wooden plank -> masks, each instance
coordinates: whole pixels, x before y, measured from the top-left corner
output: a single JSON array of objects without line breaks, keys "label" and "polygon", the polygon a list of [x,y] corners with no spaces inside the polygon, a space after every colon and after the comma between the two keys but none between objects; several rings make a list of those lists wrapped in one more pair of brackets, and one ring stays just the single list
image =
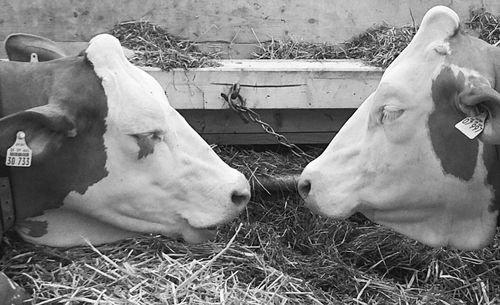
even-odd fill
[{"label": "wooden plank", "polygon": [[[200,71],[210,72],[208,71],[217,72],[223,71],[232,72],[287,72],[316,72],[321,73],[330,71],[337,72],[351,71],[354,72],[368,72],[381,71],[381,69],[367,65],[358,60],[349,60],[345,59],[331,60],[311,60],[289,59],[274,60],[243,59],[239,60],[220,60],[221,67],[210,67],[197,69]],[[150,71],[157,71],[160,69],[152,69]],[[184,71],[180,69],[176,69],[176,71]]]},{"label": "wooden plank", "polygon": [[[255,133],[250,133],[246,134],[202,134],[202,137],[210,144],[239,145],[270,145],[279,144],[273,136],[267,134]],[[325,133],[282,133],[291,143],[298,144],[326,144],[330,142],[335,135],[335,132]]]},{"label": "wooden plank", "polygon": [[[204,1],[182,0],[49,0],[0,0],[0,23],[0,40],[14,32],[25,32],[45,36],[56,41],[87,41],[96,34],[108,31],[117,22],[132,20],[147,20],[165,27],[169,32],[197,42],[225,43],[229,45],[238,43],[255,44],[272,39],[284,39],[292,37],[299,41],[336,43],[344,41],[364,31],[375,24],[387,23],[394,25],[411,24],[414,20],[418,23],[429,8],[444,2],[435,0],[398,0],[362,0],[358,1],[328,0],[307,1],[303,0],[274,1],[262,0],[234,0],[229,3],[223,0]],[[445,3],[455,10],[463,20],[468,19],[470,8],[483,8],[495,14],[500,13],[500,3],[496,0],[466,0],[462,1],[449,1]]]},{"label": "wooden plank", "polygon": [[[338,131],[352,114],[354,113],[355,109],[259,109],[257,112],[261,120],[271,125],[276,132],[281,133],[334,132]],[[190,125],[200,134],[209,134],[228,133],[232,134],[257,133],[265,133],[259,124],[252,122],[245,122],[237,113],[230,109],[216,110],[207,110],[179,109],[180,114],[184,116]]]},{"label": "wooden plank", "polygon": [[[276,132],[285,136],[291,143],[300,144],[322,144],[329,143],[335,134],[349,118],[356,109],[263,109],[258,111],[261,120],[271,125]],[[221,110],[182,110],[178,110],[186,119],[189,124],[209,143],[242,145],[243,144],[278,144],[276,138],[272,135],[267,134],[260,125],[252,122],[247,123],[242,120],[236,112],[227,109]]]},{"label": "wooden plank", "polygon": [[245,101],[245,105],[250,108],[265,109],[288,108],[292,109],[357,108],[376,88],[383,73],[382,69],[365,65],[358,61],[345,60],[312,61],[298,60],[227,60],[222,62],[222,67],[185,70],[176,69],[168,72],[153,69],[148,71],[160,84],[165,90],[171,104],[178,109],[225,109],[229,107],[220,93],[227,93],[232,84],[237,83],[241,85],[241,94]]}]

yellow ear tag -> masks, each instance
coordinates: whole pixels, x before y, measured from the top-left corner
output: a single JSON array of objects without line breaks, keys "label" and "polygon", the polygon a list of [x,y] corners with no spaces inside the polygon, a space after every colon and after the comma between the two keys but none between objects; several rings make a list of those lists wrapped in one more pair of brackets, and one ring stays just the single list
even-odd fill
[{"label": "yellow ear tag", "polygon": [[22,130],[16,133],[16,141],[7,151],[5,165],[13,167],[30,167],[32,159],[32,151],[27,145],[25,139],[25,134]]},{"label": "yellow ear tag", "polygon": [[483,131],[487,114],[488,113],[483,113],[479,115],[472,117],[467,117],[454,126],[470,139],[474,139],[476,137]]}]

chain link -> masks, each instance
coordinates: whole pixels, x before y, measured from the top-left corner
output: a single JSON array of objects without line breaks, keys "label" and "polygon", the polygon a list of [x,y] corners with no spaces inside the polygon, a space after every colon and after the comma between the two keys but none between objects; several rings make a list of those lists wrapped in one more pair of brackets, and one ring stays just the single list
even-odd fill
[{"label": "chain link", "polygon": [[291,143],[286,137],[276,132],[273,127],[269,124],[261,120],[260,115],[253,110],[245,106],[245,101],[240,94],[240,85],[237,83],[231,86],[227,95],[223,93],[221,93],[222,98],[226,101],[231,109],[236,112],[245,123],[252,122],[260,125],[265,132],[275,137],[278,143],[290,149],[292,153],[298,156],[303,158],[307,161],[311,161],[315,158],[305,152],[299,147],[295,144]]}]

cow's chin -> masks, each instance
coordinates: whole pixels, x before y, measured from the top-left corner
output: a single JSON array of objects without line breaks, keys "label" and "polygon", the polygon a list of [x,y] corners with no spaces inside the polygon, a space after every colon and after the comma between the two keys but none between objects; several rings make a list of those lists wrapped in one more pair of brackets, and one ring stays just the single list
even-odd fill
[{"label": "cow's chin", "polygon": [[495,225],[496,213],[489,217],[463,220],[450,223],[450,217],[446,213],[442,213],[437,209],[431,209],[425,210],[393,209],[393,210],[359,209],[361,213],[374,222],[387,227],[412,239],[434,248],[441,247],[445,247],[463,250],[473,250],[482,248],[488,245],[492,241],[496,229]]},{"label": "cow's chin", "polygon": [[397,232],[411,239],[421,242],[421,243],[434,248],[443,247],[467,251],[480,249],[486,246],[492,242],[494,234],[487,232],[475,232],[459,234],[453,234],[453,232],[448,232],[444,234],[438,230],[429,225],[424,223],[406,224],[396,224],[378,219],[371,219],[375,222],[381,225],[388,227]]},{"label": "cow's chin", "polygon": [[180,235],[182,235],[181,236],[185,242],[193,244],[200,243],[210,240],[214,239],[216,235],[217,230],[214,228],[197,228],[193,227],[188,224],[188,225],[184,227]]},{"label": "cow's chin", "polygon": [[220,219],[219,221],[209,218],[211,220],[207,222],[207,217],[203,215],[199,217],[187,218],[178,213],[173,213],[168,217],[159,217],[155,218],[150,215],[148,217],[138,218],[139,214],[118,213],[121,217],[115,225],[120,225],[120,227],[126,230],[129,229],[143,233],[151,233],[160,234],[174,239],[181,238],[188,243],[201,243],[215,238],[218,226],[227,222],[235,217]]},{"label": "cow's chin", "polygon": [[179,235],[188,243],[199,243],[214,239],[217,231],[217,227],[229,222],[238,215],[232,215],[226,219],[223,219],[216,223],[212,223],[204,226],[197,225],[197,222],[186,218],[182,218],[181,234]]},{"label": "cow's chin", "polygon": [[305,203],[305,206],[315,214],[316,214],[336,219],[345,219],[351,216],[357,212],[358,203],[348,199],[333,199],[331,198],[319,199],[314,196],[310,196],[304,199]]},{"label": "cow's chin", "polygon": [[133,228],[135,232],[160,234],[170,238],[176,239],[181,238],[188,243],[201,243],[215,238],[219,223],[208,226],[200,227],[192,225],[187,219],[178,216],[174,216],[166,222],[161,222],[157,219],[153,220],[134,218],[129,215],[128,217],[124,217],[120,226],[122,229]]}]

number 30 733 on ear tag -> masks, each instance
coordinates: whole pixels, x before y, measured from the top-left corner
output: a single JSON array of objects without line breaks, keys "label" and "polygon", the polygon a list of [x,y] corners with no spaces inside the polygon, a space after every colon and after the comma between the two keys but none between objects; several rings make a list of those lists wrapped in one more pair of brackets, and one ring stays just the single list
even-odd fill
[{"label": "number 30 733 on ear tag", "polygon": [[476,137],[483,131],[487,114],[483,113],[479,115],[474,117],[467,117],[454,126],[470,139],[474,139]]},{"label": "number 30 733 on ear tag", "polygon": [[7,150],[6,159],[6,163],[5,161],[6,166],[17,167],[30,167],[32,159],[32,151],[26,143],[25,138],[25,132],[19,131],[16,136],[16,140],[14,144]]}]

